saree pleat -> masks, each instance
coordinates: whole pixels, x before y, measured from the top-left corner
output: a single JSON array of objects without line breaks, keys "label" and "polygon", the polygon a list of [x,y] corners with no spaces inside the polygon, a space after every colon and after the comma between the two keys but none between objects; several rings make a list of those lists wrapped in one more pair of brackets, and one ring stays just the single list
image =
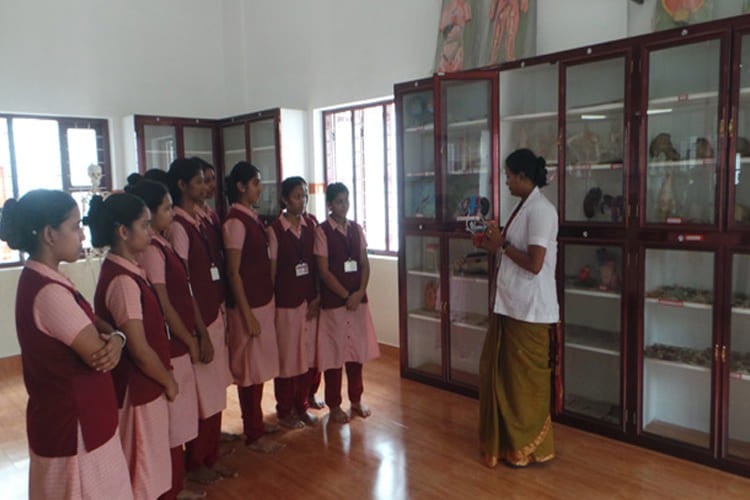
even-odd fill
[{"label": "saree pleat", "polygon": [[553,436],[550,411],[549,325],[519,321],[508,317],[492,314],[480,359],[480,384],[479,388],[480,406],[480,448],[483,455],[505,460],[513,465],[524,466],[532,462],[544,462],[554,457]]}]

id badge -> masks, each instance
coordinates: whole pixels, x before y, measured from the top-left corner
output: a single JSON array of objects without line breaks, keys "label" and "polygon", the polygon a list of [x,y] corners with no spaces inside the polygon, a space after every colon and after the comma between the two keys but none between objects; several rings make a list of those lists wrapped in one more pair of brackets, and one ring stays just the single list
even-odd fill
[{"label": "id badge", "polygon": [[210,271],[211,277],[213,281],[219,281],[220,279],[220,275],[218,267],[214,265],[212,265]]},{"label": "id badge", "polygon": [[350,259],[351,260],[347,260],[344,264],[344,269],[345,273],[350,273],[357,272],[358,268],[357,263],[357,261]]},{"label": "id badge", "polygon": [[308,264],[304,262],[299,262],[295,267],[295,273],[296,277],[298,277],[305,276],[309,274],[309,269]]}]

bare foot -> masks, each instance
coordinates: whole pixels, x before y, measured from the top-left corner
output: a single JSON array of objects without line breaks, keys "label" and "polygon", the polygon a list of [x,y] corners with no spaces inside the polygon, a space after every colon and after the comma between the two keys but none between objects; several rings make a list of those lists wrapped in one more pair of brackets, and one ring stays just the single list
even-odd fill
[{"label": "bare foot", "polygon": [[350,417],[340,406],[336,406],[338,407],[331,408],[329,415],[329,420],[334,423],[340,424],[349,423]]},{"label": "bare foot", "polygon": [[352,403],[351,407],[351,411],[353,415],[355,414],[362,418],[368,418],[372,413],[370,409],[367,406],[360,402],[361,403]]},{"label": "bare foot", "polygon": [[238,473],[235,469],[228,466],[217,461],[211,469],[213,472],[217,473],[220,477],[225,478],[234,478],[238,477]]},{"label": "bare foot", "polygon": [[301,420],[305,425],[309,426],[313,426],[319,421],[318,417],[314,415],[307,411],[306,410],[302,416],[301,415]]},{"label": "bare foot", "polygon": [[283,418],[278,419],[280,426],[290,429],[299,429],[304,428],[304,424],[302,420],[294,413],[290,413],[289,415]]},{"label": "bare foot", "polygon": [[277,432],[280,430],[280,426],[276,424],[264,422],[264,432],[267,434],[272,434]]},{"label": "bare foot", "polygon": [[186,476],[188,480],[200,484],[205,485],[209,485],[215,482],[221,478],[217,473],[206,467],[201,467],[193,471],[187,472]]},{"label": "bare foot", "polygon": [[308,404],[309,408],[314,409],[321,409],[325,408],[325,403],[317,398],[316,396],[312,396],[308,398]]},{"label": "bare foot", "polygon": [[266,454],[271,454],[276,453],[285,447],[285,445],[281,443],[275,441],[265,436],[263,436],[255,441],[247,445],[247,448],[253,451]]},{"label": "bare foot", "polygon": [[207,495],[206,491],[202,490],[192,490],[187,488],[180,491],[176,496],[177,500],[192,500],[205,498]]},{"label": "bare foot", "polygon": [[495,468],[498,464],[498,457],[487,454],[486,454],[484,455],[483,456],[483,461],[486,466],[490,468]]}]

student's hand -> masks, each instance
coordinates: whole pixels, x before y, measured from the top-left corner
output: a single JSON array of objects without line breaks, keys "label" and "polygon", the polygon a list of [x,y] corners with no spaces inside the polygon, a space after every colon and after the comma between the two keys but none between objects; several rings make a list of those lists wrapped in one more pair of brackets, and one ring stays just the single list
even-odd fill
[{"label": "student's hand", "polygon": [[214,349],[211,341],[207,333],[205,335],[201,335],[199,343],[200,353],[200,361],[205,364],[209,363],[213,360],[214,354]]},{"label": "student's hand", "polygon": [[358,290],[350,295],[346,302],[346,306],[347,310],[354,311],[358,308],[364,296],[364,292]]},{"label": "student's hand", "polygon": [[179,387],[172,373],[170,371],[170,378],[164,391],[166,396],[169,401],[174,401],[179,392]]},{"label": "student's hand", "polygon": [[103,347],[92,354],[93,365],[99,372],[107,372],[113,369],[119,362],[123,347],[123,340],[120,336],[104,333],[100,333],[100,338],[106,343]]},{"label": "student's hand", "polygon": [[490,253],[494,255],[504,242],[504,239],[500,230],[495,221],[491,221],[488,225],[483,237],[480,247],[486,250]]},{"label": "student's hand", "polygon": [[187,345],[192,365],[193,364],[198,364],[201,360],[201,354],[199,342],[199,337],[193,336]]},{"label": "student's hand", "polygon": [[318,295],[312,300],[308,302],[308,308],[306,316],[306,320],[311,320],[316,317],[319,313],[320,307],[320,296]]},{"label": "student's hand", "polygon": [[258,337],[261,333],[261,328],[260,324],[252,313],[246,313],[244,316],[245,324],[247,333],[251,337]]}]

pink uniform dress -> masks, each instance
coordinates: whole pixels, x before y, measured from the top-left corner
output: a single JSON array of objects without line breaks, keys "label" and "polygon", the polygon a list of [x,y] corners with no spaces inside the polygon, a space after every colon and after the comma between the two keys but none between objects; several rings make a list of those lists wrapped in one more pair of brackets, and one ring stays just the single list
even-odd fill
[{"label": "pink uniform dress", "polygon": [[[176,447],[196,438],[198,434],[198,401],[195,375],[189,353],[175,357],[171,357],[172,370],[179,387],[179,392],[174,401],[168,402],[170,448]],[[166,285],[166,258],[158,246],[151,244],[139,257],[139,264],[144,270],[149,281],[154,285]],[[158,240],[162,246],[171,247],[170,243],[160,235],[154,235],[154,239]]]},{"label": "pink uniform dress", "polygon": [[[133,499],[127,462],[117,432],[104,444],[90,451],[86,451],[79,423],[78,427],[77,450],[75,455],[63,457],[42,457],[29,448],[29,498],[43,500],[54,498],[86,498]],[[51,284],[42,288],[33,300],[32,307],[35,325],[42,332],[68,346],[74,342],[78,333],[92,322],[77,303],[66,287],[75,288],[72,282],[62,274],[36,261],[28,260],[24,266],[62,285]]]},{"label": "pink uniform dress", "polygon": [[[133,406],[127,390],[124,403],[119,413],[120,436],[124,453],[129,462],[134,499],[154,499],[171,488],[172,473],[169,440],[169,413],[166,396],[162,394],[156,399],[143,405]],[[105,293],[105,304],[118,328],[129,320],[143,320],[140,288],[133,278],[120,274],[108,284]],[[143,269],[121,256],[109,253],[106,258],[130,272],[148,279]]]},{"label": "pink uniform dress", "polygon": [[[320,371],[336,368],[341,368],[346,362],[353,362],[363,364],[368,361],[377,358],[380,354],[374,325],[368,303],[361,303],[355,311],[348,311],[346,306],[330,309],[321,308],[318,325],[317,346],[317,364]],[[317,226],[316,231],[316,239],[314,252],[316,256],[328,257],[328,241],[322,226]],[[352,223],[347,220],[343,226],[338,224],[330,215],[327,220],[333,229],[346,237]],[[360,250],[366,249],[366,243],[361,226],[355,225],[360,235]]]},{"label": "pink uniform dress", "polygon": [[[230,366],[235,382],[238,386],[243,387],[260,384],[279,375],[279,362],[275,323],[275,306],[273,298],[267,304],[251,309],[261,328],[261,334],[255,337],[250,337],[245,326],[242,314],[238,308],[229,308],[228,315]],[[246,229],[243,223],[235,218],[228,218],[223,225],[224,246],[228,250],[236,250],[242,252],[246,234]],[[239,204],[233,204],[232,208],[249,215],[254,221],[261,223],[257,213]],[[257,244],[266,246],[265,240]]]},{"label": "pink uniform dress", "polygon": [[[305,299],[297,308],[276,307],[275,316],[278,348],[279,354],[279,377],[286,378],[297,376],[307,372],[311,368],[316,366],[315,357],[317,334],[317,317],[307,320],[308,303]],[[279,243],[274,230],[271,226],[267,231],[269,242],[270,259],[278,261]],[[308,227],[305,218],[301,217],[300,227],[295,230],[284,216],[279,216],[279,221],[284,231],[291,231],[298,239],[302,237],[302,226]]]},{"label": "pink uniform dress", "polygon": [[[226,327],[223,311],[207,328],[214,351],[214,357],[211,363],[206,364],[202,363],[192,365],[195,373],[197,387],[200,419],[208,419],[226,408],[226,389],[231,383],[231,375],[229,370],[228,353],[226,342]],[[172,221],[167,236],[177,254],[187,263],[190,250],[190,244],[189,237],[180,222]],[[200,227],[200,222],[182,208],[175,206],[174,211],[175,215],[180,214],[196,227]]]}]

